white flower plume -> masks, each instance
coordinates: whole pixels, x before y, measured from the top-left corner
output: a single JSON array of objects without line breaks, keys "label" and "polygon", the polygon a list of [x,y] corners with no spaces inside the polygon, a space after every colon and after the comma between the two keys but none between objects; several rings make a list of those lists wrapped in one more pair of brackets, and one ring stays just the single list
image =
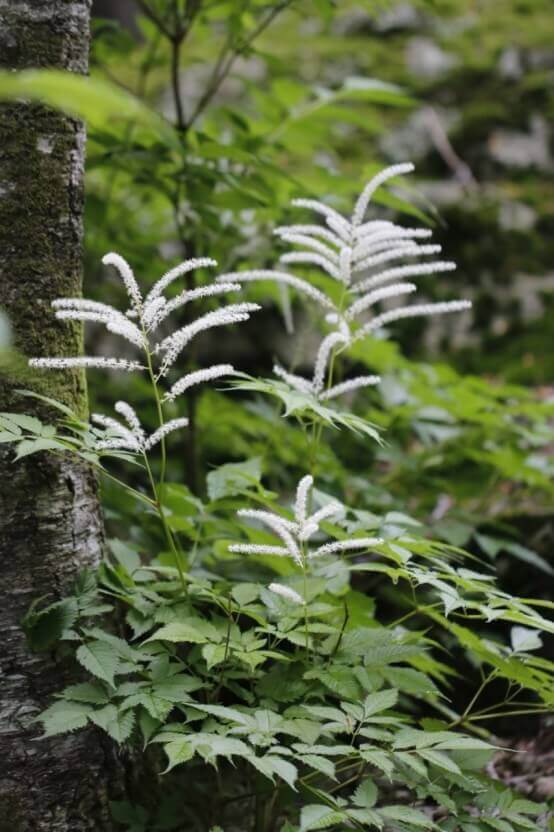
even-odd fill
[{"label": "white flower plume", "polygon": [[147,437],[134,408],[124,401],[118,401],[115,406],[116,412],[123,417],[126,424],[106,415],[95,413],[91,415],[91,422],[105,429],[105,435],[96,442],[94,447],[96,451],[111,450],[126,450],[138,453],[145,454],[158,444],[161,440],[171,433],[188,425],[188,418],[179,418],[168,421]]},{"label": "white flower plume", "polygon": [[[315,302],[326,311],[325,320],[333,331],[324,336],[316,355],[311,378],[304,378],[276,365],[275,374],[297,391],[310,394],[322,401],[327,401],[349,392],[379,383],[376,376],[361,376],[332,386],[330,369],[334,352],[346,350],[350,345],[388,323],[405,318],[456,312],[469,308],[471,302],[464,300],[426,304],[407,305],[403,298],[418,291],[416,284],[402,279],[441,274],[455,269],[455,262],[429,259],[441,252],[440,245],[419,243],[432,235],[431,229],[403,227],[389,220],[365,219],[368,207],[376,191],[392,178],[412,172],[415,168],[410,162],[387,167],[373,177],[360,194],[350,218],[342,216],[335,208],[313,199],[294,199],[292,205],[320,214],[324,224],[301,224],[282,226],[274,232],[281,240],[295,248],[279,257],[281,263],[308,267],[308,280],[281,270],[257,270],[229,273],[218,278],[243,283],[270,280],[289,287]],[[316,268],[324,273],[316,288],[309,282],[309,275]],[[329,293],[322,288],[329,278],[342,286],[339,293],[330,286]],[[400,299],[400,304],[392,309],[374,308]],[[387,266],[394,261],[400,261],[400,265]]]},{"label": "white flower plume", "polygon": [[[197,334],[211,328],[247,321],[251,313],[260,309],[258,305],[250,303],[228,304],[204,314],[155,343],[150,342],[151,336],[172,312],[191,302],[206,298],[216,298],[228,292],[241,290],[240,282],[219,281],[185,290],[170,300],[164,296],[164,291],[180,277],[196,269],[218,265],[210,258],[196,258],[187,260],[165,273],[153,286],[144,299],[130,265],[119,255],[111,252],[101,260],[106,265],[114,266],[121,277],[131,304],[127,310],[121,311],[108,304],[81,298],[60,298],[51,302],[58,320],[71,320],[100,323],[113,333],[122,337],[134,348],[144,353],[144,363],[122,357],[82,356],[34,358],[29,361],[30,366],[41,369],[92,368],[119,369],[129,371],[150,368],[154,356],[159,355],[161,365],[155,369],[157,380],[168,372],[191,339]],[[235,373],[234,368],[228,364],[221,364],[188,374],[173,385],[164,400],[172,399],[193,385]],[[130,411],[120,413],[129,423]]]},{"label": "white flower plume", "polygon": [[229,552],[241,554],[264,555],[274,555],[291,558],[300,568],[305,569],[308,561],[326,555],[345,551],[364,550],[377,546],[384,541],[379,538],[352,538],[322,544],[312,549],[309,541],[321,531],[320,526],[323,521],[343,515],[345,510],[342,504],[334,500],[328,502],[314,512],[311,506],[314,481],[311,475],[305,475],[297,485],[294,507],[294,520],[290,520],[277,513],[264,510],[250,509],[242,509],[237,512],[238,517],[251,519],[265,526],[279,538],[282,545],[239,543],[229,545]]},{"label": "white flower plume", "polygon": [[229,364],[223,364],[219,365],[213,365],[207,368],[191,372],[180,379],[174,384],[164,398],[164,401],[171,401],[192,387],[219,378],[236,374],[234,367]]},{"label": "white flower plume", "polygon": [[268,585],[268,589],[273,593],[280,596],[289,601],[296,604],[304,604],[304,600],[300,594],[291,588],[279,583],[273,582]]},{"label": "white flower plume", "polygon": [[148,437],[145,443],[145,450],[148,451],[157,444],[164,438],[171,433],[188,425],[189,421],[186,417],[181,417],[169,421],[164,424]]},{"label": "white flower plume", "polygon": [[77,357],[55,358],[35,358],[29,359],[29,366],[34,368],[43,369],[51,369],[58,370],[72,368],[89,368],[118,369],[128,371],[142,370],[146,368],[138,362],[115,358],[96,356],[81,356]]}]

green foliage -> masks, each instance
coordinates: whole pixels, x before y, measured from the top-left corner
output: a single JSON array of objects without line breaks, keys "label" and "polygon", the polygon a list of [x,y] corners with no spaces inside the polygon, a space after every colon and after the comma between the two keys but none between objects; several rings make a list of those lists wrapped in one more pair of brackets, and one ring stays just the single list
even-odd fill
[{"label": "green foliage", "polygon": [[[212,391],[186,403],[199,428],[187,450],[187,485],[181,484],[183,447],[175,443],[167,457],[168,483],[157,460],[96,446],[106,435],[51,399],[44,402],[62,413],[56,427],[24,415],[0,414],[0,442],[13,443],[17,458],[42,451],[77,454],[101,471],[111,550],[98,575],[84,574],[71,596],[52,604],[36,601],[23,623],[32,649],[70,653],[85,680],[62,689],[40,718],[47,737],[96,725],[151,772],[149,800],[113,803],[114,819],[133,832],[167,829],[249,828],[298,832],[320,829],[445,830],[449,832],[517,832],[544,827],[547,807],[522,798],[486,776],[486,766],[495,749],[489,730],[514,715],[540,716],[552,709],[552,666],[542,650],[542,640],[554,631],[542,582],[553,571],[540,535],[530,542],[518,522],[530,513],[548,521],[552,497],[552,403],[520,387],[406,359],[390,341],[370,339],[353,347],[347,366],[381,374],[381,388],[358,394],[339,410],[274,379],[245,376],[223,395]],[[267,268],[266,229],[281,219],[290,195],[314,193],[344,208],[363,176],[376,172],[365,151],[385,130],[384,107],[392,120],[416,103],[413,94],[365,76],[338,80],[308,68],[300,78],[296,60],[312,24],[311,55],[319,68],[347,47],[370,73],[372,61],[390,74],[391,38],[376,43],[372,54],[358,36],[340,41],[331,29],[334,3],[188,3],[166,16],[165,3],[150,1],[140,21],[142,43],[103,25],[93,43],[93,77],[86,79],[43,71],[0,76],[0,98],[25,97],[61,108],[88,121],[88,252],[91,262],[108,249],[122,250],[144,274],[165,271],[168,243],[191,256],[209,252],[230,268],[246,255],[253,268]],[[272,531],[237,519],[236,509],[268,510],[290,523],[293,484],[307,469],[317,474],[311,509],[347,497],[351,508],[321,524],[320,539],[340,543],[371,534],[381,541],[368,551],[337,551],[299,565],[277,554],[233,554],[231,544],[270,547],[282,542]],[[210,60],[212,73],[190,103],[174,88],[175,123],[160,114],[160,99],[174,62],[189,73]],[[146,382],[135,380],[117,386],[117,395],[140,401],[147,427],[156,426],[157,410]],[[288,323],[299,302],[265,286],[249,288],[253,300],[270,299]],[[381,189],[376,202],[426,220],[421,208]],[[520,599],[496,578],[523,563]],[[233,70],[241,90],[239,104],[221,94]],[[248,60],[263,61],[268,73],[261,82],[249,73]],[[300,604],[267,589],[275,581],[298,595]],[[91,390],[96,399],[112,398],[113,380]],[[118,292],[99,274],[91,273],[105,298]],[[400,73],[407,88],[420,86]]]}]

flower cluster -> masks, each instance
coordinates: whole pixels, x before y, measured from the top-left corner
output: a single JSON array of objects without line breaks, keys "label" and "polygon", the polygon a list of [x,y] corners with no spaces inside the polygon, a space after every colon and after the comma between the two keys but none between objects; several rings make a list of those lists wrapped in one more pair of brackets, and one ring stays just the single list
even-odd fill
[{"label": "flower cluster", "polygon": [[[217,280],[242,283],[271,280],[297,290],[320,306],[332,331],[323,338],[318,349],[311,378],[302,378],[276,365],[274,372],[296,390],[314,395],[320,400],[332,399],[349,391],[377,384],[380,378],[370,375],[357,377],[333,386],[331,382],[333,355],[388,324],[404,318],[458,312],[471,307],[470,301],[464,300],[399,306],[374,314],[374,308],[384,301],[409,295],[416,291],[416,285],[404,279],[447,272],[455,269],[455,263],[448,261],[409,262],[417,258],[425,258],[440,253],[441,246],[420,243],[431,236],[431,230],[420,228],[405,228],[387,220],[364,220],[370,200],[377,189],[390,178],[413,171],[413,164],[394,165],[382,171],[371,180],[358,199],[349,220],[331,207],[313,199],[295,199],[294,206],[311,210],[322,216],[325,224],[299,224],[277,228],[275,233],[283,241],[301,249],[285,253],[280,259],[283,264],[315,266],[340,285],[340,301],[336,302],[331,296],[303,279],[284,271],[272,270],[255,270],[227,273]],[[402,265],[388,266],[398,260]]]},{"label": "flower cluster", "polygon": [[95,445],[95,451],[114,450],[127,450],[137,453],[145,453],[149,451],[170,433],[188,425],[188,419],[184,417],[173,419],[165,423],[147,437],[141,425],[135,410],[127,402],[118,401],[115,406],[115,411],[123,417],[124,423],[114,418],[95,413],[91,417],[91,421],[106,430],[108,438],[101,439]]},{"label": "flower cluster", "polygon": [[[46,369],[87,368],[119,369],[128,371],[147,370],[155,383],[168,374],[185,348],[196,335],[213,328],[247,321],[252,313],[261,307],[253,303],[228,304],[206,313],[163,337],[158,335],[161,326],[172,312],[196,300],[224,295],[229,292],[240,291],[241,287],[237,282],[222,281],[183,291],[169,300],[163,293],[178,278],[198,268],[217,266],[216,261],[209,258],[189,259],[164,274],[144,298],[130,266],[119,254],[109,253],[103,259],[103,264],[114,266],[122,279],[129,299],[129,307],[124,313],[108,304],[81,298],[61,298],[53,301],[52,305],[57,319],[101,323],[110,332],[123,338],[143,355],[143,363],[125,358],[97,356],[52,358],[36,358],[29,361],[31,367]],[[125,450],[137,453],[147,452],[173,431],[186,426],[189,421],[184,418],[174,419],[162,425],[147,438],[133,408],[124,402],[117,402],[115,409],[123,418],[124,422],[96,413],[92,418],[95,423],[106,430],[106,436],[96,443],[96,450]],[[163,401],[172,401],[194,386],[237,373],[231,364],[217,364],[206,368],[189,372],[177,380],[164,395]],[[159,366],[153,368],[157,358]]]},{"label": "flower cluster", "polygon": [[[251,509],[241,509],[236,513],[240,517],[254,520],[264,525],[280,540],[280,545],[238,543],[229,545],[229,551],[236,554],[270,555],[290,558],[304,573],[313,560],[323,556],[347,551],[366,550],[384,542],[379,538],[352,538],[319,544],[312,548],[310,540],[321,531],[320,525],[323,521],[342,516],[345,510],[342,504],[334,500],[327,503],[315,511],[311,512],[312,492],[314,482],[312,475],[306,475],[298,483],[294,508],[294,519],[290,520],[279,514],[265,510]],[[278,584],[271,584],[270,590],[290,600],[297,600],[290,594],[299,595],[289,588]]]}]

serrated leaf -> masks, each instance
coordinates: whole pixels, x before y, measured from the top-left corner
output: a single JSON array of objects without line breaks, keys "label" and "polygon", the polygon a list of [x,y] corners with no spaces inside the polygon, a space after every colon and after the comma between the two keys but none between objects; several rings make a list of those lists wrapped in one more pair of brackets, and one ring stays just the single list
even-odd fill
[{"label": "serrated leaf", "polygon": [[73,598],[68,598],[55,603],[44,609],[37,612],[32,608],[24,618],[22,625],[28,640],[31,649],[38,651],[46,650],[52,647],[60,638],[65,630],[71,628],[78,616],[77,602]]},{"label": "serrated leaf", "polygon": [[231,496],[239,495],[245,492],[250,486],[259,484],[262,475],[261,458],[256,457],[240,463],[227,463],[208,473],[206,480],[209,499],[216,500]]},{"label": "serrated leaf", "polygon": [[203,687],[204,683],[199,678],[182,674],[178,674],[174,676],[167,678],[155,683],[153,690],[155,694],[168,701],[176,704],[190,700],[188,694]]},{"label": "serrated leaf", "polygon": [[134,723],[134,714],[132,710],[124,710],[113,705],[108,705],[101,709],[93,711],[90,715],[90,719],[101,728],[113,739],[120,744],[130,737]]},{"label": "serrated leaf", "polygon": [[452,773],[460,775],[462,774],[461,770],[459,767],[448,755],[434,749],[424,749],[418,752],[421,757],[436,766]]},{"label": "serrated leaf", "polygon": [[300,818],[300,832],[309,832],[309,830],[314,830],[323,829],[332,826],[345,820],[347,815],[329,806],[317,804],[310,804],[301,808]]},{"label": "serrated leaf", "polygon": [[164,744],[164,749],[168,758],[168,765],[162,773],[166,773],[178,765],[186,762],[194,756],[194,749],[188,737],[183,737]]},{"label": "serrated leaf", "polygon": [[378,809],[380,815],[387,820],[397,821],[424,828],[432,828],[435,826],[432,820],[422,812],[407,806],[399,805],[392,805]]},{"label": "serrated leaf", "polygon": [[174,643],[194,643],[203,644],[209,641],[207,636],[191,625],[180,622],[175,622],[162,627],[146,640],[146,643],[154,641],[168,641]]},{"label": "serrated leaf", "polygon": [[247,758],[250,763],[260,772],[273,781],[275,776],[279,777],[287,783],[292,789],[296,791],[295,783],[298,776],[298,772],[295,766],[291,763],[275,755],[271,754],[263,757],[257,757],[253,755]]},{"label": "serrated leaf", "polygon": [[69,686],[62,691],[63,698],[69,700],[86,703],[95,704],[106,704],[108,701],[108,696],[102,686],[98,683],[91,682],[87,682]]},{"label": "serrated leaf", "polygon": [[235,756],[248,757],[252,755],[252,751],[251,747],[241,740],[230,737],[221,736],[217,734],[200,733],[192,735],[192,739],[195,750],[206,760],[210,761],[219,756],[230,757]]},{"label": "serrated leaf", "polygon": [[358,806],[365,808],[372,808],[376,803],[378,795],[378,790],[376,785],[371,778],[367,777],[358,785],[353,795],[353,802]]},{"label": "serrated leaf", "polygon": [[398,697],[398,691],[395,689],[390,689],[378,692],[373,694],[369,694],[364,701],[363,710],[364,708],[364,721],[375,714],[392,707],[397,703]]},{"label": "serrated leaf", "polygon": [[114,687],[114,676],[118,668],[119,662],[119,658],[117,650],[113,645],[102,641],[96,640],[80,646],[76,653],[76,657],[80,664],[93,675]]},{"label": "serrated leaf", "polygon": [[41,713],[38,719],[42,724],[44,728],[44,732],[43,737],[47,737],[68,732],[85,727],[92,712],[92,708],[88,705],[75,702],[69,702],[63,701],[55,703]]},{"label": "serrated leaf", "polygon": [[127,709],[141,705],[149,712],[152,717],[160,722],[164,722],[173,707],[172,703],[156,695],[151,691],[141,691],[126,698],[123,704]]},{"label": "serrated leaf", "polygon": [[305,754],[299,756],[298,759],[306,765],[315,770],[325,775],[331,779],[336,780],[335,767],[332,762],[324,757],[314,754]]},{"label": "serrated leaf", "polygon": [[43,423],[35,417],[26,414],[12,413],[6,413],[0,413],[0,417],[31,433],[40,434],[43,427]]}]

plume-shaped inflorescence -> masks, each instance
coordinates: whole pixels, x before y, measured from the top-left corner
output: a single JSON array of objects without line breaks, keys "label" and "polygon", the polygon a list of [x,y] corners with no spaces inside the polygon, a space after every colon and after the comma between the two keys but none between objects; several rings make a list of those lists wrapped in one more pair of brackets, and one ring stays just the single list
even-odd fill
[{"label": "plume-shaped inflorescence", "polygon": [[[252,313],[261,307],[252,303],[230,303],[208,312],[167,334],[160,331],[172,312],[200,299],[218,297],[241,289],[239,282],[221,281],[182,291],[173,298],[167,298],[164,293],[169,286],[180,277],[198,268],[217,266],[216,262],[209,258],[189,259],[164,274],[144,297],[129,264],[119,254],[109,253],[103,259],[103,264],[114,266],[122,280],[129,298],[129,308],[123,312],[108,304],[81,298],[61,298],[52,302],[57,320],[90,321],[104,325],[108,331],[122,337],[142,359],[136,360],[125,357],[83,356],[57,358],[34,358],[29,361],[30,366],[43,369],[96,368],[149,371],[156,383],[169,374],[184,350],[194,337],[211,328],[247,321]],[[123,418],[123,422],[96,413],[92,420],[106,431],[106,435],[96,443],[96,450],[125,450],[138,453],[148,451],[174,430],[186,426],[187,418],[175,419],[164,424],[147,438],[134,410],[125,402],[117,402],[115,410]],[[199,384],[235,374],[232,364],[220,364],[189,372],[173,383],[164,396],[164,401],[170,401]]]},{"label": "plume-shaped inflorescence", "polygon": [[[270,511],[255,509],[242,509],[237,512],[238,516],[256,521],[273,533],[279,540],[279,545],[263,544],[239,543],[229,545],[229,551],[237,554],[270,555],[290,558],[298,567],[305,571],[313,560],[325,555],[349,551],[363,551],[383,543],[382,539],[374,537],[368,538],[362,537],[311,545],[312,538],[321,533],[320,524],[325,520],[336,519],[343,515],[345,510],[343,505],[337,501],[333,500],[325,504],[316,511],[312,511],[310,506],[313,486],[313,479],[311,475],[305,475],[298,483],[294,508],[294,519],[292,520]],[[298,601],[298,595],[279,584],[269,585],[270,590],[292,601]]]},{"label": "plume-shaped inflorescence", "polygon": [[[294,206],[312,211],[321,216],[322,224],[301,224],[279,227],[275,232],[278,238],[296,248],[280,257],[281,264],[316,267],[340,286],[340,301],[334,301],[337,292],[327,294],[304,279],[283,270],[258,270],[234,272],[223,275],[217,280],[244,283],[269,280],[289,286],[316,303],[325,314],[325,321],[333,330],[322,340],[315,358],[312,378],[302,378],[276,365],[274,372],[292,387],[304,393],[311,393],[321,400],[329,400],[355,389],[377,384],[380,378],[370,375],[357,377],[332,386],[330,369],[333,355],[388,324],[404,318],[458,312],[472,306],[467,300],[407,305],[403,299],[417,291],[416,284],[405,279],[448,272],[455,269],[455,262],[427,259],[440,253],[441,246],[426,243],[432,232],[423,228],[405,228],[386,220],[364,221],[369,203],[376,190],[392,177],[411,172],[414,165],[407,163],[388,167],[375,176],[364,189],[357,201],[350,219],[346,218],[329,206],[312,199],[295,199]],[[382,302],[394,298],[402,299],[400,306],[383,311],[379,307]]]}]

